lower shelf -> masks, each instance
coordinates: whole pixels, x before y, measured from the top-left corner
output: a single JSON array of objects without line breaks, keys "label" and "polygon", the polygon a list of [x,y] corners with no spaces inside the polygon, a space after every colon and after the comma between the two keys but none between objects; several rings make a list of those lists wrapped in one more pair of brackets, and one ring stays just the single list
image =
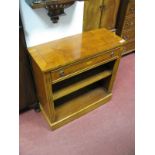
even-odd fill
[{"label": "lower shelf", "polygon": [[52,124],[50,121],[46,114],[46,113],[43,108],[41,104],[40,105],[41,110],[43,114],[43,115],[47,121],[52,130],[54,130],[74,120],[87,113],[91,111],[108,102],[112,97],[112,93],[106,93],[106,91],[101,87],[99,87],[93,90],[88,93],[88,92],[84,94],[83,95],[71,100],[71,101],[64,103],[64,104],[57,107],[56,108],[56,118],[54,122]]},{"label": "lower shelf", "polygon": [[56,115],[55,122],[49,125],[53,128],[52,129],[60,128],[59,127],[73,120],[78,118],[83,115],[89,112],[103,104],[107,102],[111,99],[112,95],[111,93],[107,93],[102,86],[97,85],[96,87],[89,86],[87,89],[87,92],[85,89],[84,92],[82,92],[80,90],[80,94],[73,95],[72,97],[66,98],[64,100],[58,101],[60,105],[58,105],[55,107]]}]

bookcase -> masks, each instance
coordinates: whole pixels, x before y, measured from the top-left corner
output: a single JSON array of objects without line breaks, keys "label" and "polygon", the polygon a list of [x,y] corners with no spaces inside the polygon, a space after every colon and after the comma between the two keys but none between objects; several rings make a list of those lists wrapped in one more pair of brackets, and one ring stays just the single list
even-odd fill
[{"label": "bookcase", "polygon": [[113,33],[103,28],[104,29],[100,29],[86,32],[47,43],[33,47],[29,48],[29,53],[32,59],[32,65],[34,74],[38,97],[40,102],[40,107],[43,114],[51,128],[55,129],[83,115],[107,102],[111,99],[112,95],[112,89],[113,85],[116,75],[124,45],[125,41],[121,38],[117,36]]}]

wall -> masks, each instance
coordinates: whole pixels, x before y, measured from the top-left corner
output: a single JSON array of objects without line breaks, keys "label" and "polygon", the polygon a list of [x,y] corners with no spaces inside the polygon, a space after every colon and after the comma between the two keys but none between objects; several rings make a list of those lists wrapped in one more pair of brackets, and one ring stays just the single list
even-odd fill
[{"label": "wall", "polygon": [[20,0],[20,11],[24,29],[25,33],[25,37],[28,48],[29,47],[43,43],[62,38],[68,36],[83,32],[82,31],[83,21],[83,12],[84,2],[77,2],[72,6],[66,9],[65,8],[66,15],[60,17],[59,21],[57,24],[53,24],[47,14],[47,10],[43,8],[39,9],[33,9],[24,1],[26,0]]}]

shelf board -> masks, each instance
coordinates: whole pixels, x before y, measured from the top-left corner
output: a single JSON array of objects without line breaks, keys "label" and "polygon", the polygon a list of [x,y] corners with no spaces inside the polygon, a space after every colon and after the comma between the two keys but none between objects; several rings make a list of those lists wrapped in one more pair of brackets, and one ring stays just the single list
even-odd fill
[{"label": "shelf board", "polygon": [[111,70],[106,70],[102,72],[95,75],[93,75],[89,77],[78,82],[76,82],[76,83],[61,89],[53,93],[53,100],[56,100],[60,98],[76,91],[89,85],[100,80],[109,76],[113,73],[112,72]]},{"label": "shelf board", "polygon": [[51,123],[50,127],[51,126],[54,129],[58,128],[63,125],[71,121],[80,117],[80,116],[85,114],[95,109],[105,103],[111,99],[112,95],[111,93],[107,93],[103,87],[99,86],[95,88],[94,88],[89,91],[87,91],[84,93],[78,96],[78,95],[74,98],[70,100],[65,102],[61,105],[57,106],[55,109],[56,115],[55,122]]}]

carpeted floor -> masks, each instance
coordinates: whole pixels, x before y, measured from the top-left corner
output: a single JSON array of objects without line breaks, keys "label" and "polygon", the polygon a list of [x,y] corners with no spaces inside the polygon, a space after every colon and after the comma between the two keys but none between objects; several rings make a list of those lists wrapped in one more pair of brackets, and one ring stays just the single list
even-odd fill
[{"label": "carpeted floor", "polygon": [[41,113],[36,113],[32,110],[24,113],[20,115],[20,155],[134,155],[134,104],[135,96],[134,89],[135,85],[134,80],[134,75],[135,71],[134,68],[135,54],[131,54],[122,58],[117,75],[113,90],[113,97],[111,101],[95,110],[68,124],[54,131],[51,131],[48,126]]}]

